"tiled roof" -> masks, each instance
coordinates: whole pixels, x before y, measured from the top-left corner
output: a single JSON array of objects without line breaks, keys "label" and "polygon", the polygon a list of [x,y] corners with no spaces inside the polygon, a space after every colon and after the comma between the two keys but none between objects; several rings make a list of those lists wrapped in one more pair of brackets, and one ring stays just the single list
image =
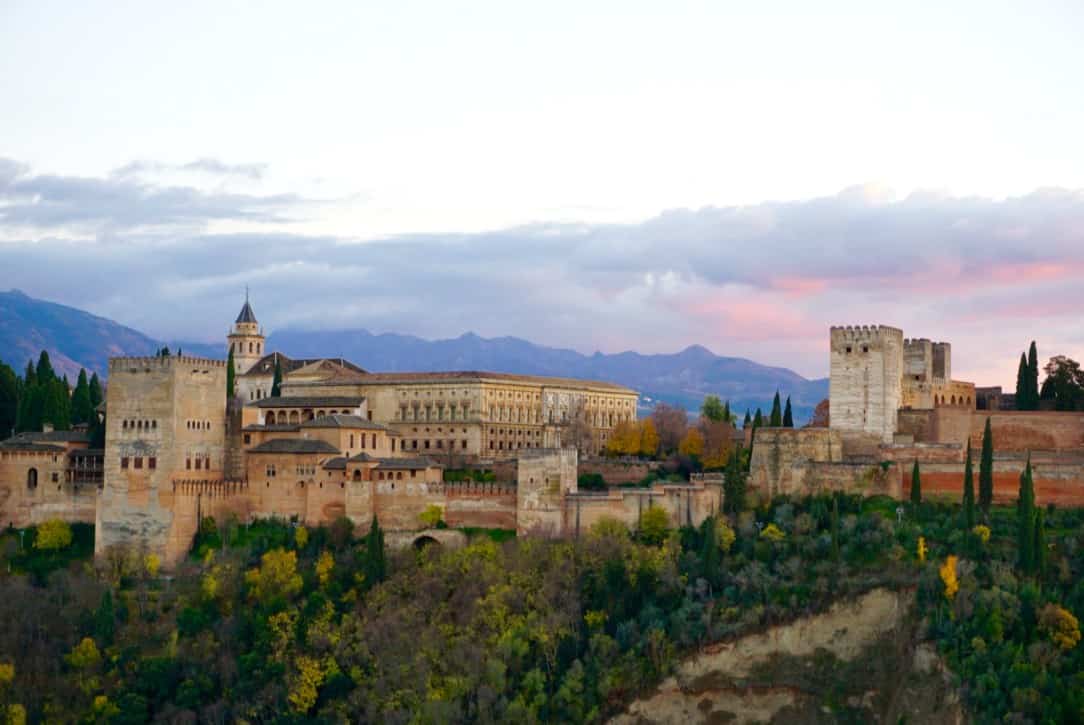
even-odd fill
[{"label": "tiled roof", "polygon": [[271,439],[249,449],[249,453],[311,454],[325,453],[330,454],[338,454],[339,450],[325,441],[317,439]]},{"label": "tiled roof", "polygon": [[348,459],[348,461],[353,463],[366,462],[377,462],[377,468],[392,469],[421,469],[440,465],[430,459],[422,457],[412,458],[398,458],[376,457],[372,456],[367,453],[360,453]]},{"label": "tiled roof", "polygon": [[297,432],[301,429],[299,424],[250,424],[241,429],[246,432]]},{"label": "tiled roof", "polygon": [[65,448],[60,445],[29,442],[30,441],[19,441],[12,439],[0,443],[0,449],[18,451],[45,452],[64,452]]},{"label": "tiled roof", "polygon": [[259,408],[302,408],[333,407],[355,408],[359,407],[365,399],[364,397],[344,396],[290,396],[284,397],[265,398],[250,405]]},{"label": "tiled roof", "polygon": [[247,300],[246,300],[235,322],[238,323],[257,323],[257,321],[251,306]]},{"label": "tiled roof", "polygon": [[386,426],[368,420],[356,415],[350,415],[337,414],[317,417],[312,420],[298,424],[302,427],[319,428],[353,428],[375,430],[387,430]]},{"label": "tiled roof", "polygon": [[448,371],[444,372],[406,372],[366,373],[362,375],[350,376],[349,380],[335,380],[293,383],[298,386],[317,386],[336,383],[355,382],[360,385],[371,384],[423,384],[497,381],[495,382],[526,383],[562,387],[595,389],[617,393],[636,394],[636,390],[614,383],[568,378],[479,371]]},{"label": "tiled roof", "polygon": [[323,467],[326,470],[345,470],[347,459],[341,456],[339,457],[332,458],[324,462]]},{"label": "tiled roof", "polygon": [[338,372],[365,373],[363,369],[351,362],[342,358],[315,358],[293,359],[279,352],[272,352],[262,357],[240,376],[264,377],[273,375],[276,359],[278,360],[284,375],[307,366],[324,361],[333,363]]},{"label": "tiled roof", "polygon": [[85,432],[81,431],[29,431],[16,434],[9,441],[17,440],[22,441],[42,443],[65,442],[89,442],[89,437]]}]

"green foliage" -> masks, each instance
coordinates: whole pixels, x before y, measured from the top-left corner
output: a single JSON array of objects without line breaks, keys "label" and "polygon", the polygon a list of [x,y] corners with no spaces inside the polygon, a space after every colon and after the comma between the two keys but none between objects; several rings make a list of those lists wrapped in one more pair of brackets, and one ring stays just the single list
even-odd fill
[{"label": "green foliage", "polygon": [[964,524],[964,531],[971,531],[975,525],[975,505],[974,482],[970,441],[967,443],[964,478],[962,507]]},{"label": "green foliage", "polygon": [[445,469],[444,474],[444,481],[449,482],[462,482],[466,481],[483,482],[496,482],[496,474],[491,470],[471,468],[469,469]]},{"label": "green foliage", "polygon": [[1024,471],[1021,473],[1017,505],[1017,539],[1018,565],[1022,573],[1029,574],[1034,572],[1036,562],[1034,549],[1035,545],[1035,499],[1033,479],[1030,459],[1029,455]]},{"label": "green foliage", "polygon": [[987,417],[984,428],[979,474],[979,505],[983,512],[984,520],[988,517],[993,498],[993,437],[990,418]]},{"label": "green foliage", "polygon": [[442,523],[443,515],[443,510],[439,505],[431,504],[419,515],[419,523],[426,528],[434,528]]},{"label": "green foliage", "polygon": [[233,344],[231,344],[228,354],[226,374],[227,374],[226,387],[226,391],[227,399],[233,399],[236,395],[236,384],[235,380],[236,376],[236,366],[234,354]]},{"label": "green foliage", "polygon": [[782,422],[783,427],[790,428],[794,428],[793,416],[790,395],[786,399]]},{"label": "green foliage", "polygon": [[742,461],[742,448],[736,448],[731,452],[724,473],[723,507],[725,512],[734,513],[744,510],[746,504],[747,470]]},{"label": "green foliage", "polygon": [[648,544],[657,545],[662,544],[666,539],[669,533],[671,524],[669,514],[660,506],[650,506],[641,514],[640,518],[638,534],[641,540]]},{"label": "green foliage", "polygon": [[281,387],[283,378],[283,374],[280,359],[276,354],[271,393],[270,397],[281,397]]},{"label": "green foliage", "polygon": [[607,489],[606,482],[600,473],[583,473],[578,476],[577,486],[579,490],[586,490],[603,491]]},{"label": "green foliage", "polygon": [[15,432],[18,417],[21,382],[16,372],[9,366],[0,361],[0,441],[9,437]]},{"label": "green foliage", "polygon": [[715,395],[707,395],[702,402],[700,413],[702,417],[714,422],[727,422],[728,411],[719,397]]},{"label": "green foliage", "polygon": [[376,516],[374,514],[369,531],[365,539],[365,560],[364,573],[366,583],[370,586],[375,586],[386,579],[387,569],[386,554],[383,534]]},{"label": "green foliage", "polygon": [[94,407],[91,402],[89,383],[85,369],[80,369],[76,385],[72,393],[71,404],[71,420],[73,424],[89,424],[95,417]]},{"label": "green foliage", "polygon": [[776,390],[773,401],[769,422],[769,427],[782,427],[782,412],[779,392]]},{"label": "green foliage", "polygon": [[921,476],[919,464],[916,458],[913,467],[911,481],[910,500],[912,505],[916,508],[922,504]]},{"label": "green foliage", "polygon": [[72,543],[73,535],[70,525],[65,521],[57,519],[52,519],[42,523],[38,528],[34,543],[35,548],[45,551],[55,551],[67,548]]}]

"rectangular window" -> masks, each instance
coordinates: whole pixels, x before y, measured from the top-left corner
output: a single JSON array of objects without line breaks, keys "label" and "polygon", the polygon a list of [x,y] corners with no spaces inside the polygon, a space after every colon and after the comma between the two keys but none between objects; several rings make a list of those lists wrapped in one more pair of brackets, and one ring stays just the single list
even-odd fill
[{"label": "rectangular window", "polygon": [[52,482],[57,483],[59,480],[59,476],[57,472],[53,472],[52,475]]},{"label": "rectangular window", "polygon": [[[349,439],[349,447],[352,448],[354,447],[354,434],[350,434]],[[362,438],[364,438],[364,434],[363,433]]]},{"label": "rectangular window", "polygon": [[415,478],[417,472],[415,471],[417,470],[411,469],[410,474],[411,478]]},{"label": "rectangular window", "polygon": [[467,440],[462,440],[461,443],[461,449],[466,450],[468,446],[468,444]]},{"label": "rectangular window", "polygon": [[129,461],[128,457],[122,457],[121,460],[121,468],[124,469],[128,469],[129,465]]},{"label": "rectangular window", "polygon": [[191,458],[186,458],[186,470],[191,470],[192,467],[192,463]]},{"label": "rectangular window", "polygon": [[374,449],[377,448],[377,438],[376,433],[372,434],[372,446]]},{"label": "rectangular window", "polygon": [[413,440],[412,443],[412,449],[417,450],[418,446],[418,442],[417,440]]},{"label": "rectangular window", "polygon": [[439,439],[436,441],[437,445],[436,447],[439,449],[443,449],[443,439]]},{"label": "rectangular window", "polygon": [[197,457],[195,460],[195,470],[201,470],[202,463],[202,459]]},{"label": "rectangular window", "polygon": [[424,443],[424,447],[425,449],[429,449],[430,447],[430,442],[429,440],[425,440]]},{"label": "rectangular window", "polygon": [[156,457],[149,457],[148,460],[148,469],[155,470],[156,468]]},{"label": "rectangular window", "polygon": [[142,457],[134,457],[134,469],[142,469],[143,465],[143,461]]},{"label": "rectangular window", "polygon": [[251,443],[251,435],[249,434],[245,434],[244,437],[244,442],[246,445]]}]

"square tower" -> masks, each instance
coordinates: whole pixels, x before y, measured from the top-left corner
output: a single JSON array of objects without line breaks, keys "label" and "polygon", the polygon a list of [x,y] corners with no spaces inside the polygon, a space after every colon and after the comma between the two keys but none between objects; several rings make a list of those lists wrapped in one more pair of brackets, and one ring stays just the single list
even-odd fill
[{"label": "square tower", "polygon": [[848,326],[830,328],[830,427],[846,432],[867,434],[887,443],[891,442],[897,427],[897,417],[902,397],[902,378],[904,367],[902,330],[885,326]]},{"label": "square tower", "polygon": [[104,459],[104,483],[96,507],[96,555],[115,545],[146,548],[169,562],[181,557],[190,542],[171,541],[174,503],[173,482],[184,480],[221,480],[225,453],[226,362],[201,358],[175,357],[127,357],[110,359],[106,403],[106,439]]}]

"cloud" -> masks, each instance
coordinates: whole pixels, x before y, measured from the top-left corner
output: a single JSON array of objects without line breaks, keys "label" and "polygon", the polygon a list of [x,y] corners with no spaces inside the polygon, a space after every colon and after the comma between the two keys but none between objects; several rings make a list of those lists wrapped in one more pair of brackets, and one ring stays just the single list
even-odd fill
[{"label": "cloud", "polygon": [[214,158],[204,158],[182,164],[167,164],[162,162],[148,161],[134,161],[116,169],[112,172],[112,176],[121,178],[144,175],[154,175],[175,172],[190,172],[222,177],[241,177],[255,181],[261,180],[265,176],[267,168],[266,164],[254,163],[230,164]]},{"label": "cloud", "polygon": [[[158,187],[121,174],[102,179],[35,175],[15,161],[0,161],[0,233],[10,239],[16,224],[34,228],[38,236],[4,244],[0,286],[82,307],[162,337],[218,340],[237,310],[245,285],[251,285],[256,311],[264,327],[355,328],[445,337],[471,330],[486,336],[512,335],[582,350],[673,351],[694,343],[815,376],[827,373],[827,327],[832,324],[891,323],[911,335],[948,340],[954,344],[954,372],[982,383],[1011,383],[1018,353],[1035,337],[1042,353],[1084,356],[1084,338],[1076,303],[1084,276],[1084,193],[1046,188],[1021,197],[997,200],[929,193],[897,199],[881,187],[853,187],[836,196],[803,201],[669,211],[638,224],[535,224],[482,233],[405,235],[372,241],[291,233],[287,213],[306,201],[294,195],[264,196],[207,193],[186,187]],[[214,219],[258,219],[271,224],[267,233],[213,234],[205,226]],[[63,233],[90,226],[91,236],[73,241]]]}]

